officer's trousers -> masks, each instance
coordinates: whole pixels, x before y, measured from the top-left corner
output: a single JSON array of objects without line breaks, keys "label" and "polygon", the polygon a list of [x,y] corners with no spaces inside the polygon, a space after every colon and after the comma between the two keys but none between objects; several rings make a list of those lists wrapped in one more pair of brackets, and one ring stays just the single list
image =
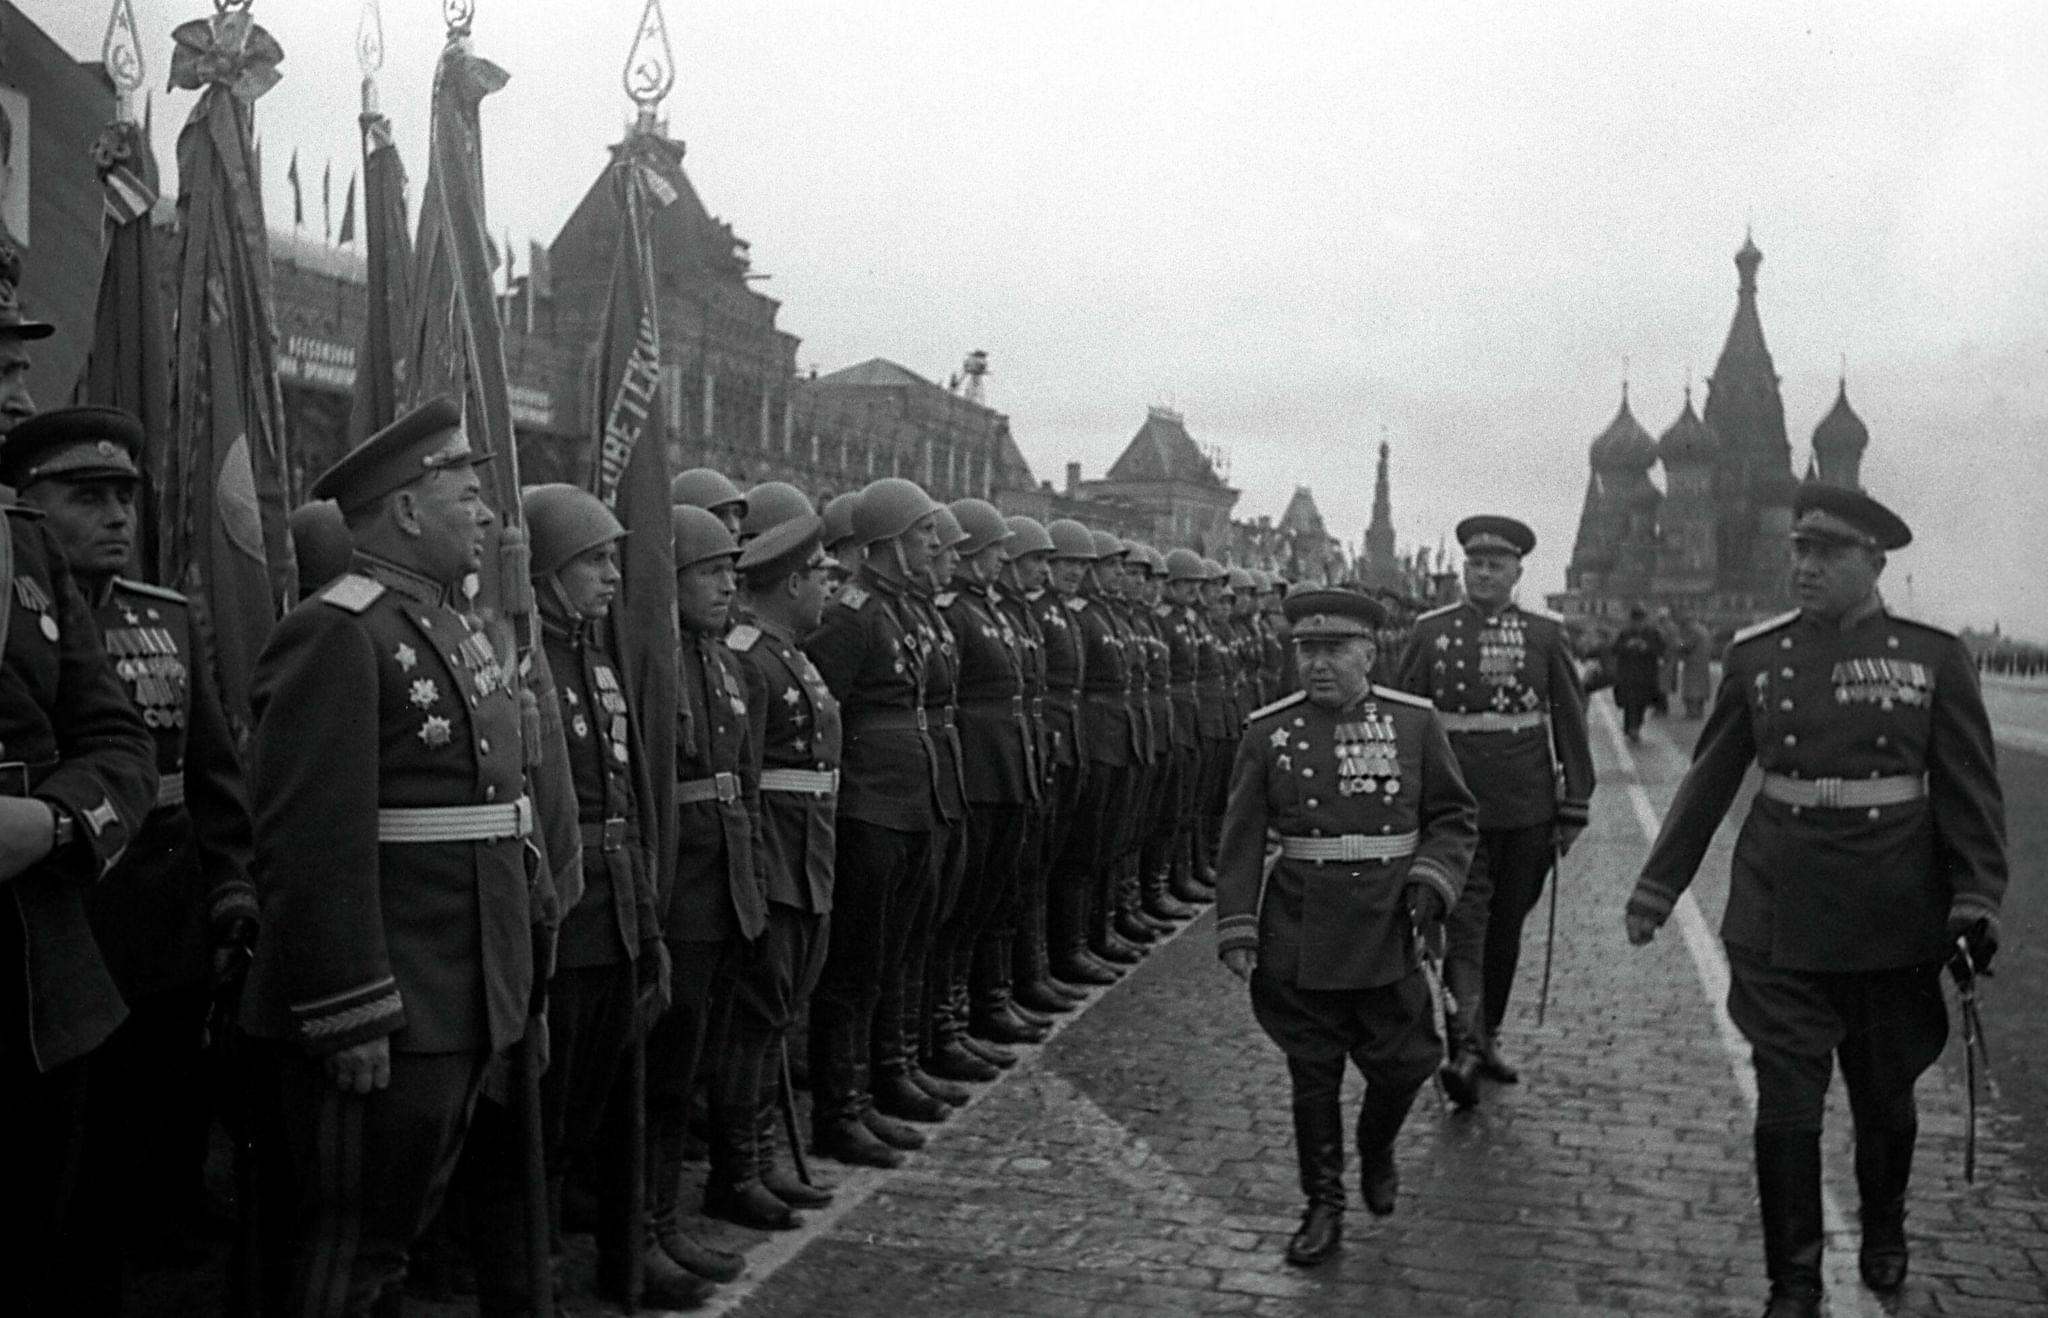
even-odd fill
[{"label": "officer's trousers", "polygon": [[733,964],[748,951],[745,941],[736,938],[714,942],[672,942],[671,1006],[650,1031],[646,1046],[647,1102],[649,1129],[664,1122],[680,1125],[685,1119],[698,1076],[717,1064],[715,1046],[724,1035],[731,1008]]},{"label": "officer's trousers", "polygon": [[1515,829],[1481,829],[1464,888],[1446,923],[1445,980],[1459,1007],[1452,1029],[1454,1046],[1492,1040],[1504,1019],[1519,961],[1524,922],[1542,894],[1545,879],[1554,862],[1554,826],[1547,822]]},{"label": "officer's trousers", "polygon": [[[0,1275],[8,1303],[24,1313],[47,1311],[54,1305],[57,1285],[65,1267],[60,1245],[64,1232],[64,1210],[74,1191],[88,1062],[85,1058],[39,1073],[27,1039],[25,1010],[7,1026],[13,1036],[0,1043]],[[25,1007],[24,993],[0,994],[0,1001]]]},{"label": "officer's trousers", "polygon": [[811,1071],[814,1095],[821,1110],[852,1106],[855,1114],[864,1103],[874,1018],[885,975],[899,972],[911,931],[904,898],[925,886],[931,840],[929,831],[908,832],[841,815],[837,822],[832,923],[824,965],[811,999]]}]

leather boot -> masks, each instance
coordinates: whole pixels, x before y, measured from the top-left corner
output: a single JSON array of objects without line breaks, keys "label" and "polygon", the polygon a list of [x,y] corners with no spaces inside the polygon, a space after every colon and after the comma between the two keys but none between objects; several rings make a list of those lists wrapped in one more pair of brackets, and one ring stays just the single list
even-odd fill
[{"label": "leather boot", "polygon": [[676,1266],[708,1281],[721,1282],[737,1279],[745,1265],[740,1255],[707,1245],[685,1227],[679,1201],[687,1120],[680,1112],[649,1122],[648,1141],[649,1157],[650,1231],[654,1242]]},{"label": "leather boot", "polygon": [[1519,1071],[1501,1055],[1496,1034],[1490,1030],[1488,1036],[1482,1041],[1478,1050],[1479,1074],[1498,1083],[1511,1085],[1519,1083]]},{"label": "leather boot", "polygon": [[1304,1096],[1298,1093],[1292,1106],[1301,1189],[1308,1203],[1300,1228],[1290,1240],[1285,1253],[1286,1262],[1301,1267],[1312,1267],[1328,1260],[1340,1249],[1345,1201],[1343,1174],[1345,1152],[1343,1122],[1338,1090]]},{"label": "leather boot", "polygon": [[1859,1252],[1859,1271],[1867,1287],[1883,1295],[1899,1290],[1908,1272],[1909,1254],[1905,1231],[1905,1198],[1917,1136],[1917,1122],[1891,1129],[1857,1130],[1855,1168],[1861,1204],[1862,1237]]},{"label": "leather boot", "polygon": [[1113,930],[1127,941],[1146,951],[1174,926],[1167,924],[1155,924],[1142,913],[1140,886],[1134,860],[1127,858],[1118,863],[1111,891],[1114,903]]},{"label": "leather boot", "polygon": [[933,1075],[921,1068],[911,1072],[911,1079],[927,1093],[951,1107],[964,1107],[972,1098],[972,1091],[962,1084]]},{"label": "leather boot", "polygon": [[934,986],[934,1043],[923,1068],[929,1075],[941,1081],[959,1083],[986,1083],[1000,1076],[1000,1069],[967,1046],[964,1002],[956,1003],[948,981]]},{"label": "leather boot", "polygon": [[626,1271],[623,1260],[601,1256],[598,1261],[595,1288],[597,1298],[617,1304],[629,1311],[637,1307],[659,1310],[688,1311],[702,1307],[716,1292],[715,1284],[678,1266],[663,1249],[650,1243],[642,1251],[642,1284],[638,1296],[626,1294]]},{"label": "leather boot", "polygon": [[869,1105],[860,1110],[859,1119],[870,1133],[893,1150],[915,1151],[925,1147],[926,1138],[922,1131],[910,1124],[885,1115]]},{"label": "leather boot", "polygon": [[1127,967],[1137,964],[1145,955],[1144,949],[1138,944],[1126,938],[1117,927],[1118,908],[1116,899],[1115,878],[1111,876],[1092,878],[1089,893],[1089,946],[1098,958],[1113,965]]},{"label": "leather boot", "polygon": [[1145,913],[1170,924],[1177,925],[1191,919],[1197,912],[1195,908],[1184,904],[1171,892],[1169,869],[1162,867],[1145,875],[1141,902]]},{"label": "leather boot", "polygon": [[870,1091],[875,1109],[897,1120],[936,1124],[949,1118],[951,1108],[928,1094],[910,1078],[914,1057],[909,1040],[920,1037],[927,1023],[924,1007],[926,992],[923,974],[906,976],[901,1017],[894,1021],[878,1021],[875,1029]]},{"label": "leather boot", "polygon": [[764,1186],[759,1178],[758,1114],[753,1106],[719,1106],[713,1113],[710,1172],[703,1195],[703,1212],[707,1216],[757,1230],[776,1231],[795,1229],[802,1222],[787,1204]]},{"label": "leather boot", "polygon": [[1477,1043],[1459,1015],[1451,1014],[1445,1020],[1448,1057],[1438,1072],[1446,1094],[1458,1110],[1469,1110],[1477,1106],[1480,1100],[1480,1084],[1481,1061]]},{"label": "leather boot", "polygon": [[963,979],[954,984],[952,999],[952,1013],[968,1027],[960,1036],[962,1046],[971,1053],[1001,1070],[1008,1070],[1016,1065],[1018,1056],[1003,1045],[976,1036],[972,1031],[968,989]]},{"label": "leather boot", "polygon": [[1075,882],[1063,882],[1054,896],[1048,917],[1048,935],[1053,975],[1070,984],[1092,987],[1100,987],[1115,983],[1119,977],[1118,971],[1092,954],[1089,946],[1086,892]]},{"label": "leather boot", "polygon": [[1176,899],[1196,907],[1205,906],[1213,899],[1213,890],[1202,883],[1199,877],[1199,863],[1196,856],[1196,844],[1193,828],[1184,828],[1176,840],[1168,881],[1169,891]]},{"label": "leather boot", "polygon": [[814,1086],[812,1118],[813,1147],[818,1154],[849,1165],[893,1168],[901,1165],[901,1154],[875,1137],[861,1119],[861,1112],[868,1104],[868,1059],[870,1010],[851,1019],[827,1022],[814,1015],[812,1070]]},{"label": "leather boot", "polygon": [[1753,1138],[1767,1270],[1772,1289],[1766,1318],[1818,1318],[1823,1291],[1821,1268],[1824,1248],[1820,1137],[1818,1130],[1759,1130]]},{"label": "leather boot", "polygon": [[1011,968],[1013,1000],[1036,1011],[1052,1015],[1066,1014],[1087,996],[1085,992],[1059,983],[1052,975],[1047,937],[1046,885],[1043,871],[1038,871],[1035,877],[1021,877],[1017,899],[1017,930],[1011,942]]},{"label": "leather boot", "polygon": [[1370,1212],[1376,1216],[1386,1216],[1395,1212],[1399,1185],[1398,1171],[1394,1151],[1396,1138],[1418,1092],[1415,1088],[1390,1092],[1382,1085],[1369,1083],[1358,1119],[1356,1133],[1359,1147],[1362,1197]]},{"label": "leather boot", "polygon": [[793,1167],[784,1165],[778,1154],[777,1113],[775,1103],[764,1101],[757,1111],[757,1145],[760,1182],[774,1195],[794,1209],[812,1209],[825,1207],[833,1201],[834,1195],[830,1188],[801,1179]]},{"label": "leather boot", "polygon": [[1049,1032],[1045,1025],[1031,1022],[1017,1013],[1012,1002],[1009,979],[1009,939],[1004,936],[986,936],[977,940],[971,956],[969,1031],[974,1037],[1003,1045],[1034,1044],[1043,1042]]}]

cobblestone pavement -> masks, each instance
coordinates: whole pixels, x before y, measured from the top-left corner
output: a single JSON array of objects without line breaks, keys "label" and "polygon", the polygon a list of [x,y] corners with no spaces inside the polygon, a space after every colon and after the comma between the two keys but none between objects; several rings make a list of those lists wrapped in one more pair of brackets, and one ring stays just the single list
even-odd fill
[{"label": "cobblestone pavement", "polygon": [[[1625,947],[1619,911],[1646,836],[1679,777],[1694,724],[1653,723],[1642,746],[1623,748],[1603,704],[1595,735],[1602,779],[1591,829],[1566,863],[1550,1011],[1536,1023],[1542,916],[1536,918],[1506,1044],[1525,1076],[1521,1086],[1492,1089],[1477,1112],[1453,1116],[1426,1094],[1401,1140],[1401,1211],[1382,1222],[1354,1207],[1340,1259],[1306,1274],[1279,1259],[1299,1214],[1283,1062],[1252,1021],[1244,992],[1215,962],[1210,919],[1200,919],[956,1118],[903,1170],[843,1176],[840,1202],[798,1234],[759,1240],[746,1279],[725,1288],[713,1310],[753,1318],[1199,1314],[1574,1315],[1754,1315],[1764,1296],[1750,1166],[1746,1061],[1723,1015],[1715,927],[1725,890],[1727,834],[1702,870],[1695,909],[1642,951]],[[1884,1307],[1857,1282],[1846,1112],[1837,1093],[1829,1137],[1831,1314],[2040,1315],[2048,1304],[2048,1208],[2016,1161],[2016,1113],[1994,1114],[1981,1134],[1977,1185],[1963,1183],[1960,1073],[1946,1064],[1923,1081],[1923,1136],[1912,1203],[1913,1273],[1903,1297]]]}]

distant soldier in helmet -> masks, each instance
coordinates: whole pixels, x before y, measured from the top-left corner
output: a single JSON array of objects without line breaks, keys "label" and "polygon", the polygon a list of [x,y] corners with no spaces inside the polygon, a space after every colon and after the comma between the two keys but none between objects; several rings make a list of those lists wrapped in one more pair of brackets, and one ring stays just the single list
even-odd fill
[{"label": "distant soldier in helmet", "polygon": [[671,480],[671,499],[673,504],[693,506],[710,512],[736,540],[741,534],[749,509],[748,500],[726,476],[710,468],[699,467],[686,470]]}]

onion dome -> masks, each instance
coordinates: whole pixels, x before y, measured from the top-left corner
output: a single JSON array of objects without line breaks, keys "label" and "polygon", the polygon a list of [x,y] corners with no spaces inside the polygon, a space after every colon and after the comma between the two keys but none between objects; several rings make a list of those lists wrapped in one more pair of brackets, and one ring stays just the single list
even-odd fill
[{"label": "onion dome", "polygon": [[1634,417],[1629,405],[1627,387],[1624,383],[1619,410],[1607,428],[1593,441],[1589,451],[1591,466],[1603,471],[1635,471],[1648,469],[1657,459],[1657,443]]},{"label": "onion dome", "polygon": [[1700,419],[1694,408],[1688,387],[1682,413],[1657,441],[1657,454],[1665,466],[1700,465],[1712,462],[1720,450],[1720,439],[1713,429]]},{"label": "onion dome", "polygon": [[1826,466],[1828,459],[1837,457],[1860,458],[1869,443],[1869,431],[1846,399],[1846,382],[1838,388],[1838,395],[1832,408],[1816,427],[1812,436],[1812,448]]}]

